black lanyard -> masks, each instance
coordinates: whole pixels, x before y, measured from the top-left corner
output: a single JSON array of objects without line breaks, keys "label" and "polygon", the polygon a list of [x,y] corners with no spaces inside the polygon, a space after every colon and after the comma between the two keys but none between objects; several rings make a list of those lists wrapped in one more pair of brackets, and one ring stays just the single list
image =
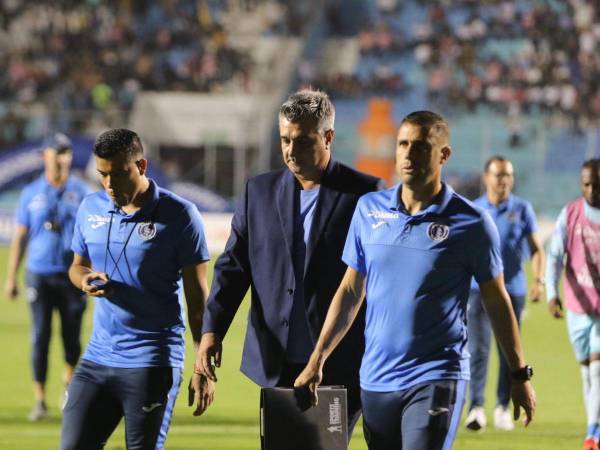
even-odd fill
[{"label": "black lanyard", "polygon": [[[110,211],[111,216],[110,218],[106,241],[106,245],[103,272],[106,274],[108,257],[110,257],[114,265],[113,269],[108,277],[111,280],[115,272],[118,272],[124,282],[125,278],[119,268],[118,264],[123,256],[126,254],[126,249],[134,231],[139,223],[138,221],[133,222],[133,226],[130,230],[124,243],[123,246],[116,259],[110,249],[111,235],[112,225],[114,218],[114,211]],[[159,200],[157,200],[150,216],[150,226],[154,227],[155,217],[158,210]]]},{"label": "black lanyard", "polygon": [[[62,199],[66,189],[66,181],[65,184],[58,189],[54,189],[51,187],[45,191],[47,204],[48,204],[46,215],[44,222],[44,229],[60,233],[62,231],[62,227],[59,221],[59,210]],[[53,190],[57,191],[55,196]],[[54,201],[50,202],[51,197]]]}]

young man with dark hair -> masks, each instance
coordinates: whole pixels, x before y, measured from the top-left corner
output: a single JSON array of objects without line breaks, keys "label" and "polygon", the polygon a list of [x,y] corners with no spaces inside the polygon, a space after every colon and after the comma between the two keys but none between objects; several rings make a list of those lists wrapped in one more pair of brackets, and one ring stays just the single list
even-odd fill
[{"label": "young man with dark hair", "polygon": [[564,288],[564,301],[567,312],[567,327],[576,358],[580,365],[587,420],[587,432],[582,450],[599,450],[600,432],[600,233],[600,159],[586,160],[581,169],[580,179],[582,196],[566,205],[560,213],[549,246],[546,273],[546,288],[549,311],[554,318],[563,318],[563,303],[559,294],[559,284],[562,272],[565,271]]},{"label": "young man with dark hair", "polygon": [[[127,450],[155,450],[163,447],[181,379],[184,353],[184,314],[181,285],[183,281],[189,323],[195,346],[199,343],[203,310],[208,291],[206,277],[209,256],[201,216],[193,204],[158,186],[146,176],[147,163],[139,137],[132,130],[112,129],[99,136],[94,146],[96,168],[104,190],[85,198],[78,212],[72,246],[74,258],[68,274],[73,284],[95,299],[94,325],[90,341],[70,385],[63,415],[61,450],[101,449],[121,419],[125,418]],[[190,385],[190,395],[197,403],[195,415],[201,414],[212,401],[214,390],[212,382],[195,373]]]},{"label": "young man with dark hair", "polygon": [[24,188],[19,200],[16,215],[16,226],[9,254],[5,291],[8,299],[15,299],[19,294],[17,279],[18,268],[28,247],[26,283],[27,287],[27,299],[30,305],[32,322],[32,352],[33,382],[35,402],[28,418],[31,422],[46,419],[48,412],[45,387],[48,367],[48,355],[54,309],[59,311],[65,362],[63,380],[68,387],[81,352],[80,336],[82,319],[86,304],[85,296],[70,284],[67,273],[72,256],[70,247],[77,210],[82,200],[91,190],[83,181],[70,174],[72,151],[70,139],[62,133],[55,133],[42,142],[42,155],[44,162],[44,173],[40,178]]},{"label": "young man with dark hair", "polygon": [[365,195],[357,203],[342,257],[348,268],[332,302],[315,348],[306,367],[295,382],[296,387],[306,386],[310,389],[313,403],[317,402],[316,387],[321,383],[323,365],[352,324],[366,296],[367,308],[365,334],[366,348],[362,361],[360,377],[365,436],[370,450],[446,450],[451,448],[459,422],[469,375],[466,324],[466,306],[471,278],[477,279],[496,335],[516,381],[512,389],[516,417],[523,407],[526,414],[525,425],[532,419],[535,407],[535,396],[529,380],[533,371],[525,364],[516,321],[504,284],[497,230],[488,215],[454,192],[451,187],[441,181],[442,168],[451,154],[448,125],[442,117],[429,111],[417,111],[404,118],[398,132],[396,150],[396,169],[402,183],[390,189]]},{"label": "young man with dark hair", "polygon": [[[382,180],[358,172],[334,160],[331,151],[334,135],[334,106],[325,92],[304,90],[291,95],[280,109],[279,126],[282,155],[286,167],[250,179],[232,220],[231,233],[224,252],[216,261],[213,281],[204,319],[203,334],[196,365],[212,379],[216,379],[213,365],[220,366],[223,340],[248,289],[253,293],[241,369],[252,380],[262,387],[292,387],[295,379],[307,362],[322,325],[325,313],[345,268],[340,259],[347,230],[358,198],[363,194],[377,189]],[[328,384],[345,385],[348,391],[349,436],[361,412],[357,372],[364,347],[363,328],[364,311],[325,368],[325,379]]]}]

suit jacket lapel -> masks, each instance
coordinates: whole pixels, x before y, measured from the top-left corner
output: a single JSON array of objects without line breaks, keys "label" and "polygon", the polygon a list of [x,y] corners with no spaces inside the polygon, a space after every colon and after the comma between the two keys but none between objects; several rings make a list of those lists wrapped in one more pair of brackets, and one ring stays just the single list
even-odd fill
[{"label": "suit jacket lapel", "polygon": [[293,250],[294,228],[294,219],[295,185],[296,181],[292,173],[288,170],[286,170],[281,178],[276,199],[276,205],[280,222],[281,224],[286,246],[290,260],[293,264]]},{"label": "suit jacket lapel", "polygon": [[340,191],[328,187],[327,178],[334,175],[336,167],[336,163],[332,160],[329,165],[323,181],[321,185],[315,215],[311,228],[308,245],[307,245],[304,270],[304,275],[305,279],[311,260],[312,256],[320,238],[322,235],[329,219],[341,194]]}]

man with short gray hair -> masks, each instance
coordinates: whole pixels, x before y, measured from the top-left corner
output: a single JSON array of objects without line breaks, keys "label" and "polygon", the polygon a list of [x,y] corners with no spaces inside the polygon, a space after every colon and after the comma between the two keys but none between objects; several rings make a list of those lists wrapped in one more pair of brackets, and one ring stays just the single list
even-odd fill
[{"label": "man with short gray hair", "polygon": [[279,116],[293,122],[299,122],[305,120],[316,120],[318,133],[324,133],[325,131],[334,129],[335,114],[335,110],[333,105],[327,94],[321,91],[305,90],[301,90],[291,95],[282,105],[280,109]]},{"label": "man with short gray hair", "polygon": [[[213,282],[204,317],[202,338],[196,360],[196,370],[216,381],[214,366],[220,367],[223,339],[248,289],[253,293],[241,369],[248,377],[263,387],[293,387],[293,381],[307,362],[324,321],[326,311],[345,270],[341,257],[346,235],[357,201],[361,195],[379,188],[383,181],[354,170],[331,159],[331,147],[334,137],[334,106],[325,92],[302,90],[291,95],[282,105],[279,115],[279,126],[283,161],[287,167],[260,175],[249,180],[233,217],[230,236],[224,252],[215,263]],[[358,373],[364,346],[364,309],[355,324],[325,367],[325,379],[328,384],[345,385],[348,390],[349,431],[361,414]]]}]

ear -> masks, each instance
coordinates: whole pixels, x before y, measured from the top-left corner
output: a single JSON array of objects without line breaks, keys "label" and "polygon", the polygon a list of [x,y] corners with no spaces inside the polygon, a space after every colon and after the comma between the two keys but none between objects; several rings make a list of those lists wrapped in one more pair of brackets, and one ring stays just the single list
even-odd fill
[{"label": "ear", "polygon": [[334,129],[330,129],[325,132],[325,141],[328,151],[334,139],[335,135],[335,131]]},{"label": "ear", "polygon": [[147,159],[143,158],[136,161],[136,163],[137,167],[140,174],[140,175],[144,175],[146,171],[148,166],[148,162]]},{"label": "ear", "polygon": [[441,150],[441,164],[444,164],[450,157],[452,153],[452,150],[450,146],[444,146]]}]

